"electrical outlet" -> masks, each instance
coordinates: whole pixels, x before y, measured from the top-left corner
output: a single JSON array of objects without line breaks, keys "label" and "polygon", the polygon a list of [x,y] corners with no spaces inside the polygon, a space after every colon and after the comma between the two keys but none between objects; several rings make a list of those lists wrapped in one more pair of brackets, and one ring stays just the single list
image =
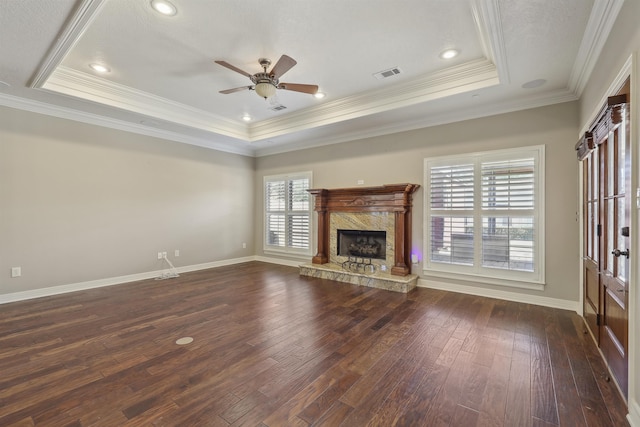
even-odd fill
[{"label": "electrical outlet", "polygon": [[11,270],[11,277],[13,278],[22,276],[21,275],[21,267],[12,267]]},{"label": "electrical outlet", "polygon": [[246,249],[247,245],[246,243],[243,243],[242,246],[243,249]]},{"label": "electrical outlet", "polygon": [[357,181],[357,185],[364,185],[364,180],[360,179],[358,180]]},{"label": "electrical outlet", "polygon": [[157,259],[159,260],[163,259],[163,257],[162,252],[158,252]]},{"label": "electrical outlet", "polygon": [[167,256],[167,252],[165,251],[166,252],[162,252],[162,259],[166,258]]},{"label": "electrical outlet", "polygon": [[174,251],[174,255],[175,257],[179,257],[180,256],[180,252],[179,249],[175,249]]}]

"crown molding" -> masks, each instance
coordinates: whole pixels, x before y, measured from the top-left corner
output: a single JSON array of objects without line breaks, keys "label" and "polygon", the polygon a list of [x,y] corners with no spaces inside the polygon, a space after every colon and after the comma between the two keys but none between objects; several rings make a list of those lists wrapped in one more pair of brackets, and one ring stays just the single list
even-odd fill
[{"label": "crown molding", "polygon": [[477,29],[483,51],[488,59],[496,66],[499,79],[502,84],[506,84],[510,83],[510,77],[504,40],[501,15],[498,0],[474,0],[472,4],[472,13]]},{"label": "crown molding", "polygon": [[81,98],[87,100],[168,121],[238,139],[247,140],[247,130],[245,126],[190,106],[176,102],[122,85],[85,73],[60,65],[41,88],[63,94]]},{"label": "crown molding", "polygon": [[72,96],[202,130],[250,142],[266,139],[290,133],[408,106],[499,84],[495,66],[487,59],[480,59],[432,73],[402,84],[344,98],[305,110],[247,125],[239,124],[202,110],[141,91],[60,65],[41,88],[54,92]]},{"label": "crown molding", "polygon": [[618,15],[623,5],[624,0],[599,0],[594,2],[580,46],[570,75],[568,87],[572,91],[579,97],[582,93],[595,66]]},{"label": "crown molding", "polygon": [[578,99],[575,94],[567,90],[561,90],[556,92],[537,94],[524,98],[489,104],[451,111],[447,111],[437,114],[430,114],[416,120],[410,120],[402,122],[397,122],[392,125],[369,128],[365,131],[358,131],[347,133],[342,133],[334,138],[305,139],[294,144],[267,147],[255,150],[255,157],[261,157],[312,148],[387,135],[458,122],[486,117],[556,104],[574,101]]},{"label": "crown molding", "polygon": [[54,45],[40,66],[35,76],[30,84],[30,88],[41,88],[55,71],[67,54],[75,45],[89,26],[98,15],[106,0],[82,0],[76,9],[73,16],[61,35],[57,39]]},{"label": "crown molding", "polygon": [[251,141],[263,140],[285,134],[357,118],[368,115],[404,107],[499,84],[498,78],[495,66],[485,59],[481,59],[445,69],[402,84],[344,98],[315,107],[253,124],[249,128]]},{"label": "crown molding", "polygon": [[17,109],[69,120],[110,128],[143,135],[187,144],[229,153],[253,157],[255,152],[251,147],[238,144],[231,144],[215,141],[210,138],[199,138],[186,135],[181,133],[159,129],[139,124],[111,118],[100,115],[29,99],[4,94],[0,94],[0,105]]}]

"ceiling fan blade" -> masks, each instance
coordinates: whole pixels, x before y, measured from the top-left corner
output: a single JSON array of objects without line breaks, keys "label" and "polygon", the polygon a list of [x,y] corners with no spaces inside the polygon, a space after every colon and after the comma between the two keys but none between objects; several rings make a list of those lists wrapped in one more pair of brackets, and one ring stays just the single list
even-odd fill
[{"label": "ceiling fan blade", "polygon": [[277,89],[281,89],[299,92],[306,93],[314,95],[318,92],[319,87],[316,85],[303,84],[287,83],[280,83]]},{"label": "ceiling fan blade", "polygon": [[294,66],[298,63],[290,57],[286,55],[282,55],[278,61],[271,70],[270,75],[274,75],[274,78],[278,79]]},{"label": "ceiling fan blade", "polygon": [[253,76],[252,75],[228,63],[224,61],[213,61],[216,63],[227,68],[239,73],[247,77],[251,78]]},{"label": "ceiling fan blade", "polygon": [[244,86],[230,89],[219,91],[219,93],[226,94],[228,94],[241,91],[244,90],[252,90],[253,88],[253,86],[251,85],[249,86]]}]

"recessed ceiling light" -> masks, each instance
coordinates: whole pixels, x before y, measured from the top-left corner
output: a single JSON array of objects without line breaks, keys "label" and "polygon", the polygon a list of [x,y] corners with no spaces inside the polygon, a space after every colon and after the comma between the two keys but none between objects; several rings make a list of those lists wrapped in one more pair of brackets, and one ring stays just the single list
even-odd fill
[{"label": "recessed ceiling light", "polygon": [[242,117],[242,120],[247,121],[247,122],[252,120],[252,117],[250,115],[246,114]]},{"label": "recessed ceiling light", "polygon": [[448,49],[440,53],[440,58],[445,59],[451,59],[455,57],[459,54],[459,51],[455,49]]},{"label": "recessed ceiling light", "polygon": [[173,4],[166,0],[152,0],[151,5],[153,9],[162,14],[168,16],[173,16],[177,14],[177,8]]},{"label": "recessed ceiling light", "polygon": [[320,99],[324,98],[326,95],[325,93],[321,92],[316,92],[314,95],[315,98]]},{"label": "recessed ceiling light", "polygon": [[542,86],[546,83],[546,79],[537,79],[525,83],[521,86],[522,88],[529,89],[537,88]]},{"label": "recessed ceiling light", "polygon": [[102,64],[97,63],[93,63],[89,65],[90,68],[99,73],[106,73],[110,72],[110,69],[106,66]]}]

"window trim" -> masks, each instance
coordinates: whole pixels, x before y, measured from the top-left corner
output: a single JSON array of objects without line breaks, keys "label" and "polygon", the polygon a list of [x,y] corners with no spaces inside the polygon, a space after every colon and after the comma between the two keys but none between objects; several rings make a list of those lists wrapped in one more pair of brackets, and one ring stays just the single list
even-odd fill
[{"label": "window trim", "polygon": [[[289,181],[296,179],[305,178],[309,180],[309,188],[312,188],[312,171],[305,171],[301,172],[273,175],[263,175],[263,252],[267,254],[282,255],[286,255],[301,258],[305,258],[311,255],[314,244],[313,237],[313,202],[309,194],[309,207],[307,212],[309,220],[309,247],[305,249],[296,248],[288,246],[288,244],[283,247],[279,246],[269,245],[267,239],[268,221],[268,217],[266,193],[267,183],[275,181],[285,181],[285,188],[288,188]],[[289,211],[289,206],[285,205],[285,217],[294,212],[303,212],[301,211]],[[285,242],[288,242],[288,235],[285,235]]]},{"label": "window trim", "polygon": [[[424,158],[424,167],[423,234],[423,275],[452,279],[471,280],[484,283],[521,288],[542,289],[545,281],[545,145],[536,145],[517,148],[477,152],[465,154]],[[431,258],[431,221],[432,213],[430,203],[431,186],[430,175],[431,168],[435,166],[454,165],[468,163],[474,164],[474,195],[474,206],[473,210],[474,220],[474,235],[482,235],[482,220],[483,215],[481,198],[482,174],[481,164],[483,160],[504,160],[515,159],[524,155],[534,157],[534,210],[533,215],[535,227],[534,242],[534,272],[529,272],[488,268],[481,265],[479,248],[481,244],[477,241],[474,250],[474,266],[433,262]]]}]

